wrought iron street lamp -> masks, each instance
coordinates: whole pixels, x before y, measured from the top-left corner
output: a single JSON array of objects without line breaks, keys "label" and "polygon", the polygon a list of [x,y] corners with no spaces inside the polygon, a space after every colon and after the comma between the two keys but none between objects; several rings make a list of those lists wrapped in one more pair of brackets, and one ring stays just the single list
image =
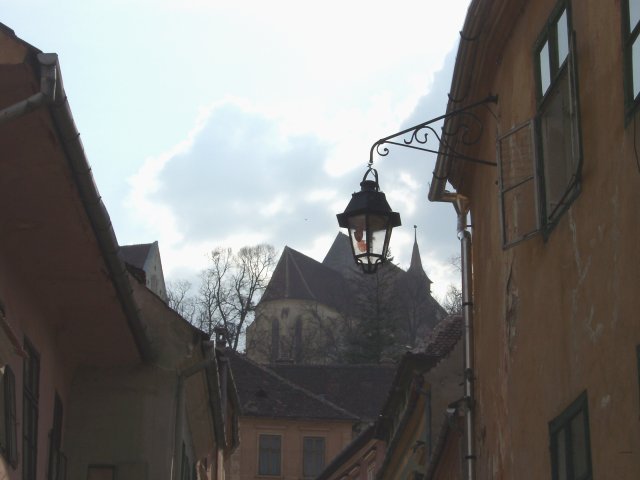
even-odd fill
[{"label": "wrought iron street lamp", "polygon": [[[393,228],[401,225],[400,214],[392,211],[386,199],[385,195],[380,189],[378,179],[378,173],[370,163],[361,183],[361,191],[354,193],[344,212],[337,215],[339,226],[348,229],[352,252],[356,263],[360,265],[365,273],[375,273],[380,265],[384,263],[387,255],[390,238]],[[373,179],[367,179],[368,175],[373,175]]]},{"label": "wrought iron street lamp", "polygon": [[[424,151],[479,164],[495,166],[496,162],[473,158],[456,151],[452,139],[460,136],[461,143],[467,146],[476,143],[483,131],[482,122],[471,110],[479,106],[491,103],[497,103],[497,96],[489,95],[484,99],[383,138],[374,143],[371,148],[368,168],[360,185],[362,191],[354,193],[344,212],[337,215],[339,226],[348,229],[353,256],[357,264],[361,266],[365,273],[375,273],[380,265],[384,263],[387,255],[392,229],[401,225],[400,214],[392,211],[383,192],[380,191],[377,171],[372,167],[374,154],[383,157],[389,155],[389,148],[385,145],[392,145]],[[431,125],[454,115],[467,120],[450,131],[443,131],[440,135]],[[438,147],[437,151],[426,146],[430,133],[437,139]],[[373,180],[366,180],[371,173]],[[473,124],[477,135],[473,135]]]},{"label": "wrought iron street lamp", "polygon": [[[498,102],[497,96],[489,95],[485,99],[457,109],[450,110],[445,114],[383,138],[374,143],[370,151],[369,167],[361,183],[361,192],[354,193],[344,213],[337,215],[340,227],[348,228],[355,261],[361,265],[365,273],[374,273],[385,260],[392,228],[400,225],[400,216],[390,208],[383,193],[379,189],[377,171],[372,168],[374,153],[382,157],[391,153],[387,145],[409,148],[436,154],[441,158],[454,159],[481,165],[497,166],[496,162],[472,157],[466,154],[466,148],[478,142],[483,132],[481,117],[472,112],[474,108]],[[441,190],[435,197],[428,196],[431,201],[444,201],[453,203],[458,216],[458,234],[461,244],[462,300],[464,323],[464,366],[466,417],[465,426],[467,478],[474,479],[475,442],[474,423],[474,375],[473,308],[471,252],[471,234],[468,230],[467,218],[469,211],[469,200],[461,193],[447,191],[445,186],[450,174],[441,172],[437,164],[433,178]],[[440,135],[433,127],[433,123],[452,117],[457,117],[444,126]],[[437,139],[437,149],[427,145],[429,137]],[[375,180],[366,180],[371,172]],[[450,105],[457,102],[450,97]],[[489,109],[490,115],[498,117]]]}]

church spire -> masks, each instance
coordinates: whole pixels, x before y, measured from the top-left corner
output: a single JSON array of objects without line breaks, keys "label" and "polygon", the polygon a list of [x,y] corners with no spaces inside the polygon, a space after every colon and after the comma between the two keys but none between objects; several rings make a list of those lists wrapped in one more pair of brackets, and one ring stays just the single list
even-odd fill
[{"label": "church spire", "polygon": [[424,277],[426,280],[430,291],[430,286],[432,282],[428,277],[426,273],[423,268],[421,258],[417,241],[417,225],[414,225],[414,242],[411,259],[410,266],[406,273],[410,273],[419,277]]}]

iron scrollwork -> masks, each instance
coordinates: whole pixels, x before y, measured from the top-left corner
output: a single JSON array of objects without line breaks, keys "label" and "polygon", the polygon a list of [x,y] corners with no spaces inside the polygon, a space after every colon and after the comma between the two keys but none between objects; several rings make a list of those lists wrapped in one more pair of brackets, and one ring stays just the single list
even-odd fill
[{"label": "iron scrollwork", "polygon": [[[496,166],[495,162],[475,158],[462,154],[455,149],[455,145],[460,144],[464,146],[473,145],[479,141],[484,130],[483,124],[479,117],[472,110],[476,107],[490,103],[497,103],[498,97],[494,95],[489,95],[484,99],[467,106],[452,111],[378,140],[371,146],[369,165],[373,163],[374,154],[384,157],[391,153],[386,145],[392,145],[419,150],[484,165]],[[458,117],[458,121],[454,123],[449,131],[443,129],[441,133],[437,132],[432,125],[437,122],[450,117]],[[438,149],[428,148],[428,142],[431,134],[436,138]]]}]

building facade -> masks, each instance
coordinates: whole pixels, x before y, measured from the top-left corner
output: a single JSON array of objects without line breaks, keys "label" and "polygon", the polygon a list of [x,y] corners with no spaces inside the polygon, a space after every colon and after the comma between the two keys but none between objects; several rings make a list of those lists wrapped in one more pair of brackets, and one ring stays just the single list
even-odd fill
[{"label": "building facade", "polygon": [[245,480],[270,477],[292,480],[297,479],[315,478],[330,461],[345,447],[350,443],[361,420],[358,416],[307,390],[287,380],[269,369],[254,362],[241,354],[229,352],[231,367],[238,390],[240,402],[239,418],[240,446],[232,456],[230,475],[231,480]]},{"label": "building facade", "polygon": [[60,480],[75,478],[97,480],[192,479],[197,471],[202,479],[224,479],[226,463],[237,444],[237,405],[232,378],[224,366],[224,357],[209,344],[207,336],[172,311],[159,296],[151,292],[124,263],[105,207],[100,198],[68,104],[56,54],[45,54],[17,37],[10,28],[0,24],[0,184],[0,221],[3,231],[0,237],[0,342],[2,346],[0,393],[0,478],[14,480]]},{"label": "building facade", "polygon": [[[474,111],[475,120],[485,129],[473,142],[451,139],[438,158],[429,199],[456,203],[458,210],[469,208],[472,239],[472,338],[474,350],[469,367],[475,393],[466,406],[472,419],[471,442],[475,451],[464,462],[471,465],[470,474],[480,479],[594,479],[599,478],[636,479],[640,470],[640,387],[640,324],[636,318],[640,305],[636,291],[640,253],[637,247],[640,168],[637,124],[640,62],[637,57],[639,9],[637,1],[499,1],[472,0],[460,42],[450,96],[449,113],[494,93],[498,100]],[[471,118],[458,115],[447,119],[443,131],[453,133]],[[494,167],[451,158],[451,154],[495,162]],[[446,181],[456,188],[447,192]]]}]

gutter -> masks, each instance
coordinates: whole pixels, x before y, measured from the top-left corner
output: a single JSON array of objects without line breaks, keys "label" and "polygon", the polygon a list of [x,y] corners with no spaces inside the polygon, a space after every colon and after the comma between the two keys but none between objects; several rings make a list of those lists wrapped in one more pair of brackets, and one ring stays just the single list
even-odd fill
[{"label": "gutter", "polygon": [[[453,204],[458,218],[457,227],[461,250],[462,290],[462,298],[464,329],[464,358],[465,444],[464,467],[466,480],[475,480],[476,450],[475,429],[474,362],[472,260],[471,256],[472,246],[472,236],[468,228],[468,214],[470,210],[468,198],[455,191],[451,192],[446,189],[451,160],[444,155],[439,154],[433,174],[428,196],[430,202],[448,202]],[[453,75],[450,98],[447,108],[447,114],[456,108],[452,99],[458,98],[462,85],[462,71],[465,65],[474,60],[470,47],[472,42],[466,40],[472,37],[471,33],[477,30],[477,24],[480,20],[477,14],[479,1],[473,0],[469,8],[463,29],[460,33],[461,39]],[[450,118],[445,120],[443,131],[453,119]]]},{"label": "gutter", "polygon": [[444,415],[444,420],[437,438],[434,450],[430,457],[428,467],[425,474],[424,480],[434,480],[435,474],[437,469],[448,438],[453,428],[456,417],[458,413],[458,406],[448,407],[446,411]]},{"label": "gutter", "polygon": [[467,474],[467,480],[475,480],[475,408],[474,385],[474,349],[473,326],[473,301],[471,249],[472,245],[471,233],[467,229],[467,218],[468,206],[464,205],[464,210],[460,210],[458,214],[458,235],[461,245],[462,293],[462,302],[464,321],[464,396],[466,405],[465,412],[465,462]]},{"label": "gutter", "polygon": [[47,103],[55,101],[58,73],[57,54],[45,54],[39,53],[37,56],[40,66],[41,74],[40,91],[24,100],[21,101],[0,111],[0,125],[11,120],[26,114],[38,108]]},{"label": "gutter", "polygon": [[[479,1],[473,0],[470,4],[462,31],[460,32],[461,40],[459,44],[452,80],[451,91],[447,107],[446,114],[458,108],[452,99],[458,98],[461,89],[462,77],[461,72],[463,68],[468,62],[474,60],[470,47],[472,43],[466,39],[471,38],[473,32],[477,30],[476,24],[479,20],[477,13]],[[429,202],[455,202],[457,198],[457,193],[446,190],[446,186],[450,160],[445,156],[439,154],[437,158],[435,168],[433,173],[428,195]],[[443,132],[447,125],[452,119],[445,119],[443,127]]]},{"label": "gutter", "polygon": [[[173,458],[170,479],[176,480],[180,474],[178,465],[180,460],[180,439],[182,434],[183,424],[183,418],[182,413],[184,409],[184,382],[190,377],[203,371],[204,369],[207,386],[211,397],[212,389],[216,399],[220,398],[217,382],[213,390],[208,377],[212,376],[217,378],[217,364],[215,352],[212,354],[213,347],[210,342],[203,342],[203,351],[205,355],[205,359],[178,372],[176,384],[175,399],[174,435],[173,444]],[[210,406],[212,413],[214,436],[219,427],[217,423],[216,413],[220,413],[211,402]],[[214,369],[211,375],[211,369]]]},{"label": "gutter", "polygon": [[83,206],[88,217],[107,268],[142,360],[150,363],[154,358],[139,309],[133,298],[133,292],[123,260],[119,257],[119,246],[106,208],[99,194],[77,130],[63,86],[57,54],[37,53],[36,57],[40,67],[41,81],[41,90],[30,97],[0,111],[0,125],[46,105],[51,116],[81,198]]},{"label": "gutter", "polygon": [[[327,480],[345,466],[345,462],[351,458],[368,444],[369,441],[377,439],[375,435],[376,431],[376,426],[374,422],[365,429],[342,450],[338,454],[323,470],[314,480]],[[377,446],[373,446],[371,450],[375,450]]]},{"label": "gutter", "polygon": [[[226,422],[228,411],[226,403],[229,395],[228,389],[230,384],[232,391],[230,397],[232,405],[238,409],[238,399],[231,373],[229,362],[222,348],[216,347],[212,341],[204,341],[202,345],[204,360],[189,366],[178,372],[176,385],[175,400],[175,409],[172,470],[170,479],[174,480],[179,477],[178,464],[180,453],[179,445],[183,426],[184,384],[187,379],[194,375],[204,372],[210,401],[209,406],[211,413],[215,444],[215,453],[221,450],[233,452],[239,445],[237,415],[232,415],[232,436],[231,443],[227,443],[227,433]],[[220,384],[220,380],[226,382],[224,386]]]}]

